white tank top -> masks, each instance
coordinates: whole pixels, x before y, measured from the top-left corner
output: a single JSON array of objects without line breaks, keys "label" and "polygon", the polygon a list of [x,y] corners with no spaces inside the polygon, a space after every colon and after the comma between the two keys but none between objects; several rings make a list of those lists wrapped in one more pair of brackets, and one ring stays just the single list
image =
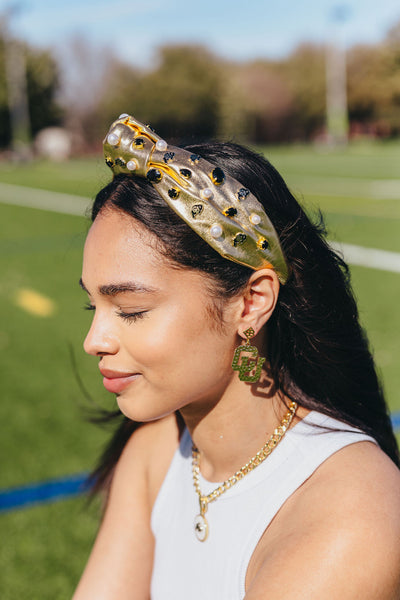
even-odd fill
[{"label": "white tank top", "polygon": [[[206,515],[209,525],[209,536],[203,543],[196,538],[194,528],[194,518],[199,512],[199,501],[193,486],[191,463],[191,449],[192,443],[189,433],[185,430],[156,500],[151,517],[152,530],[155,537],[155,551],[150,600],[243,600],[245,593],[245,580],[248,564],[259,539],[281,506],[306,479],[332,454],[347,445],[364,440],[375,442],[372,438],[342,423],[312,410],[305,418],[290,429],[268,458],[209,506]],[[204,495],[210,493],[219,483],[209,482],[200,476],[200,487]],[[335,431],[316,428],[313,424],[339,429]]]}]

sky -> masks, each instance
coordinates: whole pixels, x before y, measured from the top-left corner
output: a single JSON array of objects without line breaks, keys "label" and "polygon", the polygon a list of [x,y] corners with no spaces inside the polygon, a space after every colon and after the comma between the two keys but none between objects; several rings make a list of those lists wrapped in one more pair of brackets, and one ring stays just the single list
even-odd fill
[{"label": "sky", "polygon": [[[132,65],[148,69],[156,60],[157,48],[165,44],[198,43],[206,46],[217,55],[229,59],[242,61],[257,58],[279,58],[285,56],[299,44],[305,41],[324,43],[338,27],[347,46],[359,43],[376,43],[383,39],[390,27],[400,21],[400,0],[348,0],[344,2],[328,0],[143,0],[71,0],[61,2],[57,0],[0,0],[0,15],[4,16],[11,5],[19,7],[8,23],[12,32],[35,46],[55,48],[59,53],[76,34],[84,37],[89,43],[109,48],[115,55]],[[337,6],[345,8],[346,18],[340,25],[333,15]]]}]

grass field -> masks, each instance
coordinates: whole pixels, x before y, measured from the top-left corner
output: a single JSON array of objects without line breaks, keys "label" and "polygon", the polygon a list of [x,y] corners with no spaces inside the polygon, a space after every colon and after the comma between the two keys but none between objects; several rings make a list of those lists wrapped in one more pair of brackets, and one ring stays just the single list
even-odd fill
[{"label": "grass field", "polygon": [[[0,202],[0,347],[2,359],[2,387],[0,451],[2,459],[1,488],[90,470],[108,433],[84,421],[87,403],[76,381],[71,354],[74,358],[81,377],[92,396],[103,407],[114,408],[114,400],[101,386],[96,363],[84,355],[81,344],[91,316],[81,310],[86,298],[77,283],[80,275],[81,252],[88,222],[82,217],[10,205]],[[400,144],[356,145],[345,150],[324,152],[311,148],[269,148],[265,153],[282,173],[308,211],[323,210],[331,239],[367,247],[400,252]],[[2,538],[0,553],[0,600],[60,600],[70,597],[84,565],[97,528],[98,510],[96,503],[88,510],[82,497],[0,515]],[[362,321],[368,332],[392,411],[400,411],[400,371],[398,367],[400,354],[400,314],[396,306],[400,293],[400,274],[362,267],[352,267],[353,284],[358,298]],[[90,197],[111,177],[101,160],[92,159],[59,164],[41,162],[23,166],[0,164],[0,182]],[[22,299],[24,291],[32,291],[49,300],[44,316],[27,311]]]}]

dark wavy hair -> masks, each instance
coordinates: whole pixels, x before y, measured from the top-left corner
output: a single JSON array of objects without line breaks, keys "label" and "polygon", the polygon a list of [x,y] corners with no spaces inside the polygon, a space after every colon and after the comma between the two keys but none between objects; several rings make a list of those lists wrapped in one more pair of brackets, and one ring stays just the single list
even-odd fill
[{"label": "dark wavy hair", "polygon": [[[290,269],[290,278],[280,289],[277,305],[268,323],[268,370],[277,391],[308,409],[316,410],[357,428],[375,438],[382,450],[400,467],[400,458],[388,411],[365,334],[360,325],[356,303],[350,284],[349,270],[343,259],[325,242],[326,233],[321,215],[317,224],[312,223],[292,194],[275,168],[263,157],[237,144],[213,142],[185,147],[224,170],[249,189],[263,205],[277,232]],[[244,289],[252,270],[223,258],[174,213],[147,180],[119,174],[97,196],[92,207],[92,221],[106,207],[123,211],[141,223],[159,239],[159,251],[181,268],[194,269],[208,274],[213,291],[217,316],[222,320],[224,301]],[[125,444],[134,430],[140,425],[115,412],[99,420],[122,419],[91,477],[96,491],[106,487]]]}]

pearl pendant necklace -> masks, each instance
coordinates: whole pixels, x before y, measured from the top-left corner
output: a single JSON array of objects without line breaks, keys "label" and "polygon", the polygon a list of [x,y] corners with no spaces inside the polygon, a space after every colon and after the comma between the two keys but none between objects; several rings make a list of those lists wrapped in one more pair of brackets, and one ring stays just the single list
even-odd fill
[{"label": "pearl pendant necklace", "polygon": [[207,539],[209,531],[209,525],[207,520],[205,516],[208,506],[208,502],[203,500],[204,499],[199,499],[200,507],[200,513],[195,517],[194,524],[195,534],[198,540],[203,542]]}]

